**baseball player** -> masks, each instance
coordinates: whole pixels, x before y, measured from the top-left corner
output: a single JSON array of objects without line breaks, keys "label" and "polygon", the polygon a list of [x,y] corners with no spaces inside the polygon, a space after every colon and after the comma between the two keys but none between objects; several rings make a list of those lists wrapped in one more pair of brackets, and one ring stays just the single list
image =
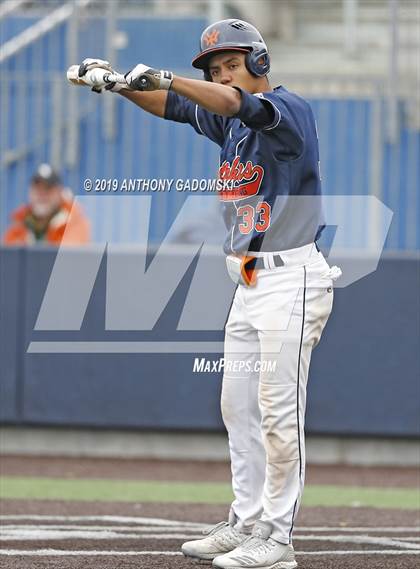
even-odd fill
[{"label": "baseball player", "polygon": [[[222,413],[229,437],[234,498],[227,521],[219,523],[202,539],[185,543],[181,549],[186,556],[213,561],[214,567],[221,569],[291,569],[297,566],[291,540],[304,484],[305,465],[304,422],[307,380],[312,349],[318,342],[332,308],[333,282],[341,272],[337,267],[330,268],[316,245],[323,223],[321,206],[318,143],[315,121],[308,102],[281,86],[272,88],[267,78],[270,62],[267,46],[256,28],[244,21],[229,19],[211,24],[202,34],[199,53],[192,61],[193,66],[204,71],[204,81],[185,78],[140,64],[125,75],[126,84],[105,82],[103,70],[113,71],[107,62],[89,58],[80,66],[79,76],[97,91],[104,89],[116,91],[146,111],[163,118],[191,125],[195,130],[220,146],[219,195],[228,232],[224,246],[229,274],[238,284],[226,326],[225,345],[226,371],[223,378]],[[238,360],[247,366],[234,366]]]}]

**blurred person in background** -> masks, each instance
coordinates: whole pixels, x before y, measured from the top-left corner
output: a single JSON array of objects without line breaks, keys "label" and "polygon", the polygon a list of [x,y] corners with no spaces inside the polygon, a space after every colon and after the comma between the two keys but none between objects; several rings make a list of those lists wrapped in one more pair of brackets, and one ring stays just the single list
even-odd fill
[{"label": "blurred person in background", "polygon": [[79,206],[73,202],[73,194],[68,188],[64,188],[59,174],[48,164],[41,164],[32,176],[29,191],[29,202],[18,207],[11,215],[11,223],[3,235],[2,242],[6,245],[30,245],[39,243],[53,245],[75,245],[88,243],[90,239],[90,223]]}]

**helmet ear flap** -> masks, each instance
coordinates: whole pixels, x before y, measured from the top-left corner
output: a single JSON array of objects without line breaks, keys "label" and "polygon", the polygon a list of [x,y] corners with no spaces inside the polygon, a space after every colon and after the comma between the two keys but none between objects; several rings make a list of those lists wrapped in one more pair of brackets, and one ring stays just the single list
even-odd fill
[{"label": "helmet ear flap", "polygon": [[268,52],[264,49],[257,51],[251,51],[245,55],[245,64],[249,72],[253,75],[259,77],[266,76],[270,69],[270,58]]},{"label": "helmet ear flap", "polygon": [[253,65],[251,55],[252,55],[251,52],[249,52],[245,54],[245,65],[248,71],[253,75],[255,75],[253,68]]},{"label": "helmet ear flap", "polygon": [[204,80],[207,81],[212,82],[212,78],[208,70],[204,70]]}]

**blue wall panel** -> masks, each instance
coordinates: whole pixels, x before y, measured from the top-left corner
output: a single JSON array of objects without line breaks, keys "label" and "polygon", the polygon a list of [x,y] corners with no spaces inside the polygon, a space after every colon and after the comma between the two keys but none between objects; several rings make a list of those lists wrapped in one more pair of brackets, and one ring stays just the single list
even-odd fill
[{"label": "blue wall panel", "polygon": [[22,281],[19,277],[23,264],[24,251],[12,249],[0,250],[0,420],[13,422],[19,420],[19,402],[23,377],[21,366],[22,358],[21,331],[20,326],[24,311],[21,293],[21,287]]},{"label": "blue wall panel", "polygon": [[0,40],[2,44],[8,41],[16,35],[19,34],[32,25],[39,19],[34,17],[29,17],[19,16],[21,17],[8,16],[0,21]]},{"label": "blue wall panel", "polygon": [[[16,279],[21,251],[0,249],[0,266],[12,268],[2,272],[2,290],[15,291],[7,302],[2,294],[2,313],[7,317],[0,320],[0,336],[2,340],[2,398],[1,416],[3,421],[39,424],[108,427],[202,429],[219,430],[222,426],[219,408],[221,373],[192,374],[194,354],[165,355],[137,354],[27,354],[29,340],[140,340],[141,332],[105,332],[104,316],[106,264],[102,263],[82,327],[81,332],[34,332],[33,329],[56,253],[48,250],[28,251],[21,267],[20,279]],[[415,436],[419,434],[420,398],[418,377],[420,368],[418,348],[420,333],[415,313],[420,285],[420,262],[412,260],[383,259],[376,272],[348,287],[335,291],[335,307],[320,344],[314,352],[308,391],[307,431],[311,433],[341,435]],[[176,319],[176,307],[188,286],[187,274],[161,319],[157,339],[169,339]],[[22,398],[22,417],[16,417],[16,402]],[[24,325],[20,336],[16,326],[23,317]],[[215,331],[213,339],[220,341],[224,334]],[[22,394],[19,381],[19,368],[24,382]],[[22,283],[26,292],[22,297],[17,294]],[[16,337],[20,344],[15,352]]]},{"label": "blue wall panel", "polygon": [[[148,18],[143,20],[119,18],[118,29],[127,35],[127,47],[118,51],[118,65],[122,70],[127,71],[139,63],[144,63],[160,69],[191,69],[191,61],[198,51],[201,33],[206,24],[205,18],[185,18],[181,19],[167,18]],[[201,72],[195,71],[196,75],[201,77]]]},{"label": "blue wall panel", "polygon": [[419,261],[397,259],[381,261],[376,272],[346,288],[336,290],[334,309],[318,348],[314,351],[308,393],[307,427],[310,432],[330,434],[336,431],[349,435],[365,434],[420,435],[420,359],[419,355],[420,333],[418,318],[420,281]]},{"label": "blue wall panel", "polygon": [[[105,302],[106,262],[102,263],[80,332],[66,333],[33,332],[39,310],[54,261],[55,251],[31,250],[27,260],[27,275],[32,276],[25,281],[26,314],[21,356],[24,360],[25,378],[23,421],[31,423],[112,427],[170,428],[186,429],[190,428],[213,429],[222,426],[219,414],[220,380],[211,375],[206,377],[192,374],[193,355],[105,354],[36,354],[26,353],[30,340],[100,340],[125,339],[134,341],[139,337],[135,332],[122,334],[105,332]],[[176,315],[174,310],[173,317],[169,309],[166,314],[167,328],[176,329]],[[169,334],[169,330],[161,330],[161,334]],[[187,282],[180,285],[186,291]],[[218,339],[224,338],[220,331]],[[173,310],[177,303],[174,297]]]},{"label": "blue wall panel", "polygon": [[211,375],[192,377],[192,356],[178,355],[119,355],[113,354],[61,355],[26,354],[27,383],[25,393],[24,422],[63,425],[106,427],[135,427],[157,429],[203,429],[214,430],[222,427],[219,406],[221,380]]}]

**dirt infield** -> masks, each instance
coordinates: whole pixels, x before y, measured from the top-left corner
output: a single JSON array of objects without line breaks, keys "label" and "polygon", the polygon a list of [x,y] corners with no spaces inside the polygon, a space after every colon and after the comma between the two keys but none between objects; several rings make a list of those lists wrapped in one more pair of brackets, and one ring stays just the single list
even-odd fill
[{"label": "dirt infield", "polygon": [[[200,536],[204,527],[226,518],[228,507],[221,505],[148,503],[24,500],[4,499],[1,505],[1,535],[0,569],[191,569],[210,566],[184,558],[178,551],[182,542]],[[297,521],[294,542],[300,569],[413,569],[418,567],[420,548],[418,528],[420,522],[417,510],[401,510],[366,508],[317,508],[303,507]],[[225,481],[230,478],[227,464],[173,463],[154,461],[124,461],[60,459],[21,459],[9,457],[2,460],[1,471],[3,475],[98,478],[99,472],[105,478],[133,479],[135,473],[138,478],[161,480],[212,480]],[[416,487],[419,480],[416,469],[362,469],[343,467],[308,467],[308,480],[319,485],[323,483]]]},{"label": "dirt infield", "polygon": [[[191,569],[202,565],[178,555],[181,542],[201,534],[203,523],[214,523],[225,517],[227,508],[220,506],[205,506],[194,504],[149,504],[58,502],[5,500],[2,505],[2,550],[20,554],[0,557],[0,567],[6,569],[77,569],[109,569],[122,568],[151,569]],[[412,512],[366,509],[304,508],[300,514],[295,535],[295,546],[300,569],[332,569],[359,568],[386,569],[390,568],[413,569],[418,566],[418,544],[418,513]],[[46,550],[53,550],[50,556]]]},{"label": "dirt infield", "polygon": [[[32,457],[2,456],[0,463],[0,471],[1,475],[39,476],[69,478],[94,478],[193,481],[230,482],[230,466],[225,462],[144,460],[140,459],[119,459],[43,457]],[[307,484],[329,484],[384,487],[420,487],[420,474],[418,469],[414,467],[403,468],[399,467],[362,467],[337,465],[308,465],[306,477]]]}]

